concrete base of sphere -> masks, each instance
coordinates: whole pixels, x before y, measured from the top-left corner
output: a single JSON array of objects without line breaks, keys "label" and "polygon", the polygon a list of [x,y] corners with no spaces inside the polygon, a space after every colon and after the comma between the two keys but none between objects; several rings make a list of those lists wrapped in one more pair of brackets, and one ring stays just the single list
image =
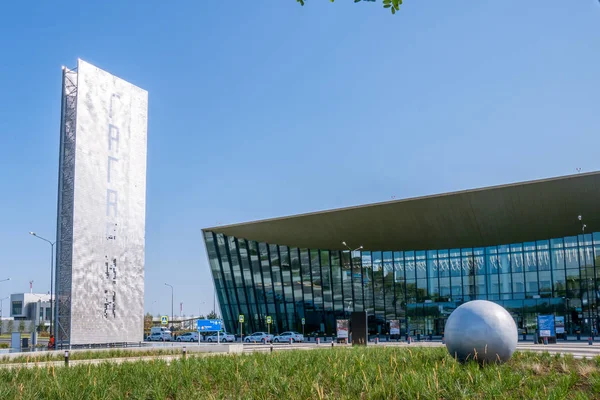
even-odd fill
[{"label": "concrete base of sphere", "polygon": [[447,348],[451,356],[462,362],[474,360],[481,364],[490,363],[501,363],[509,360],[516,349],[518,338],[518,333],[516,325],[511,315],[501,305],[485,300],[476,300],[465,303],[454,310],[446,322],[444,335]]}]

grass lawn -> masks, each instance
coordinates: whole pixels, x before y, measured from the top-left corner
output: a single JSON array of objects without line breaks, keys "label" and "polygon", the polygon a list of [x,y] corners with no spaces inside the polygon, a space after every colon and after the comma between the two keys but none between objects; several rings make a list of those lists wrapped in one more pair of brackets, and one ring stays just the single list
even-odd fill
[{"label": "grass lawn", "polygon": [[163,361],[74,366],[67,368],[27,368],[11,370],[0,369],[0,399],[172,399],[220,398],[261,399],[469,399],[585,399],[600,398],[600,360],[576,360],[571,357],[552,356],[548,354],[517,353],[508,364],[481,367],[474,363],[462,365],[454,361],[443,348],[421,348],[372,347],[368,348],[342,348],[206,357],[194,357],[175,361],[168,365]]},{"label": "grass lawn", "polygon": [[[173,354],[182,355],[182,348],[167,348],[163,349],[157,348],[149,348],[144,350],[129,351],[124,349],[116,349],[96,351],[79,351],[71,352],[69,359],[74,360],[106,359],[111,358],[138,357],[150,356],[171,355]],[[4,364],[23,363],[31,363],[51,361],[64,361],[64,354],[61,350],[60,354],[55,354],[47,352],[36,352],[12,358],[5,356],[0,356],[0,365]]]}]

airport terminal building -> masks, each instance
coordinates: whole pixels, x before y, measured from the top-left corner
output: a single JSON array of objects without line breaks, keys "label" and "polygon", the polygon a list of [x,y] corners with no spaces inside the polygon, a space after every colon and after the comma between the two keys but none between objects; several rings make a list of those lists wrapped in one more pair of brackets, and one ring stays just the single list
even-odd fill
[{"label": "airport terminal building", "polygon": [[272,333],[290,330],[302,331],[302,319],[306,332],[335,332],[335,320],[347,318],[352,311],[367,311],[370,332],[386,334],[391,320],[400,320],[401,333],[442,335],[447,316],[459,305],[470,300],[485,299],[499,303],[512,314],[519,328],[535,329],[537,314],[552,314],[565,317],[566,332],[587,334],[600,327],[598,316],[600,273],[600,172],[589,173],[367,205],[239,224],[202,229],[221,311],[228,331],[239,332],[238,315],[245,315],[244,332],[267,330],[266,316],[273,317]]}]

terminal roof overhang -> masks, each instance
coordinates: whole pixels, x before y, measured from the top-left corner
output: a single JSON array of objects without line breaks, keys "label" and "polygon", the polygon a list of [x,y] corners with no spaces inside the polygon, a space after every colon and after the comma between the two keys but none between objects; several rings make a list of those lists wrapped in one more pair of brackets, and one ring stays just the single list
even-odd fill
[{"label": "terminal roof overhang", "polygon": [[581,234],[581,223],[577,217],[582,214],[587,232],[600,231],[600,171],[589,173],[420,197],[258,221],[210,228],[203,230],[256,241],[302,248],[342,250],[342,240],[353,248],[363,245],[365,250],[420,250],[477,247],[539,240]]}]

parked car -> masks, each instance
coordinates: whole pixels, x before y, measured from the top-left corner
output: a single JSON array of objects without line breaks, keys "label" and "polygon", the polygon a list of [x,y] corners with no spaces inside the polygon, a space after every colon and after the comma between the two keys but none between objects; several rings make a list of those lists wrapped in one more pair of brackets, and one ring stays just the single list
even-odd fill
[{"label": "parked car", "polygon": [[196,332],[189,332],[179,335],[176,339],[176,341],[181,342],[198,342],[199,340],[199,334]]},{"label": "parked car", "polygon": [[292,343],[293,342],[301,342],[305,341],[303,335],[297,332],[291,331],[281,333],[281,334],[274,337],[273,338],[273,342],[278,343],[280,342],[289,343],[291,338]]},{"label": "parked car", "polygon": [[206,341],[209,342],[217,342],[217,340],[220,340],[220,342],[235,342],[235,336],[224,331],[219,333],[218,332],[219,338],[217,338],[217,334],[216,332],[210,335],[206,336]]},{"label": "parked car", "polygon": [[161,331],[163,332],[154,332],[150,334],[147,338],[148,341],[172,341],[172,337],[170,332],[166,331]]},{"label": "parked car", "polygon": [[267,343],[272,341],[273,337],[274,336],[265,332],[256,332],[249,335],[243,340],[247,343],[251,343],[255,342],[262,343]]}]

